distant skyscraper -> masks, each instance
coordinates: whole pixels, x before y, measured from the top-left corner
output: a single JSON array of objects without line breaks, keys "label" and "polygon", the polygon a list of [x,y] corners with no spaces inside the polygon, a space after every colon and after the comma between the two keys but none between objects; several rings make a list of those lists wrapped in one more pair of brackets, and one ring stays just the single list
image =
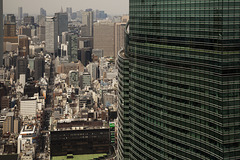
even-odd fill
[{"label": "distant skyscraper", "polygon": [[102,49],[104,53],[104,56],[114,57],[114,23],[104,22],[94,23],[94,44],[94,49]]},{"label": "distant skyscraper", "polygon": [[55,53],[57,52],[58,36],[58,23],[56,17],[48,17],[46,18],[45,29],[45,37],[46,47],[46,51],[50,53]]},{"label": "distant skyscraper", "polygon": [[3,0],[0,0],[0,66],[2,66],[3,62]]},{"label": "distant skyscraper", "polygon": [[126,35],[126,42],[125,53],[119,54],[118,64],[119,70],[119,101],[118,114],[119,118],[118,159],[135,159],[192,160],[235,160],[240,159],[240,129],[239,125],[240,113],[239,107],[240,101],[239,87],[240,83],[240,14],[240,1],[207,0],[203,1],[169,0],[129,0],[130,9],[129,31]]},{"label": "distant skyscraper", "polygon": [[68,30],[68,16],[66,12],[65,13],[59,12],[60,13],[55,13],[55,16],[57,20],[58,24],[58,37],[59,35],[61,40],[62,31],[63,32],[69,31]]},{"label": "distant skyscraper", "polygon": [[18,7],[18,19],[20,22],[23,18],[23,11],[22,7]]},{"label": "distant skyscraper", "polygon": [[42,8],[40,8],[40,15],[45,16],[46,16],[46,10]]},{"label": "distant skyscraper", "polygon": [[82,37],[92,37],[93,35],[93,11],[85,11],[87,12],[83,12],[82,17],[82,25],[84,25],[82,28]]},{"label": "distant skyscraper", "polygon": [[66,11],[68,15],[68,19],[71,20],[72,10],[72,8],[71,7],[67,7],[66,10]]}]

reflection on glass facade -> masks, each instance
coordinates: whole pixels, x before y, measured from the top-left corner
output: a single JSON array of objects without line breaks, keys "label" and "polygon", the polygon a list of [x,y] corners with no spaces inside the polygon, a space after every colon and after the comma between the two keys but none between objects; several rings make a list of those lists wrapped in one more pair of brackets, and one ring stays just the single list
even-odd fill
[{"label": "reflection on glass facade", "polygon": [[207,159],[215,160],[226,159],[240,159],[240,66],[240,0],[130,0],[130,6],[129,39],[128,50],[126,54],[129,58],[129,114],[129,146],[127,152],[129,157],[123,159],[181,159],[185,160],[190,159],[198,160]]}]

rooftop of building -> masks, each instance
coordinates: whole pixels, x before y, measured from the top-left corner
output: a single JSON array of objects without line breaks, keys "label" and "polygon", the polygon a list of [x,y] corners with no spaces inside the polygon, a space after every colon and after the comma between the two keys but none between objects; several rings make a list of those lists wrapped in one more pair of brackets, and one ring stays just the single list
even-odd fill
[{"label": "rooftop of building", "polygon": [[36,126],[31,124],[29,125],[30,124],[23,126],[22,130],[21,130],[20,134],[33,134],[35,132],[36,128]]}]

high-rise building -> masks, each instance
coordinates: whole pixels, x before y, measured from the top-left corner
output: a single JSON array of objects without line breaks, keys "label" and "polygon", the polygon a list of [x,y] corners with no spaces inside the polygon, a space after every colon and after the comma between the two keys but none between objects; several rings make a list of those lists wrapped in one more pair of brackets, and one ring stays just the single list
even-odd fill
[{"label": "high-rise building", "polygon": [[102,49],[104,53],[104,56],[113,57],[114,57],[114,23],[106,22],[97,22],[99,23],[94,23],[94,49]]},{"label": "high-rise building", "polygon": [[83,12],[82,17],[82,26],[83,24],[81,31],[82,38],[83,37],[92,37],[93,35],[93,11],[85,11],[87,12]]},{"label": "high-rise building", "polygon": [[69,31],[68,30],[68,15],[65,11],[65,13],[59,12],[60,13],[55,13],[55,16],[57,20],[58,24],[58,37],[59,35],[61,40],[62,31],[63,32]]},{"label": "high-rise building", "polygon": [[23,17],[23,11],[22,7],[18,7],[18,20],[21,21]]},{"label": "high-rise building", "polygon": [[25,56],[25,58],[28,54],[29,56],[29,41],[28,36],[24,35],[18,35],[18,46],[19,56]]},{"label": "high-rise building", "polygon": [[86,67],[88,64],[88,63],[92,61],[92,48],[88,47],[84,47],[86,48],[79,49],[78,52],[78,60],[80,60],[82,64]]},{"label": "high-rise building", "polygon": [[35,80],[39,80],[42,76],[43,77],[44,72],[44,68],[45,62],[43,57],[35,57],[34,64],[34,74],[33,75]]},{"label": "high-rise building", "polygon": [[14,118],[14,112],[9,112],[6,114],[6,118],[4,122],[3,123],[3,133],[8,133],[6,132],[13,133],[14,131],[14,120],[15,116]]},{"label": "high-rise building", "polygon": [[91,85],[91,77],[90,73],[86,72],[85,72],[81,75],[80,76],[80,85],[81,89],[83,89],[88,86],[90,87]]},{"label": "high-rise building", "polygon": [[3,0],[0,0],[0,66],[2,66],[3,62]]},{"label": "high-rise building", "polygon": [[29,37],[31,37],[31,27],[29,26],[21,26],[19,29],[19,35],[25,35]]},{"label": "high-rise building", "polygon": [[66,10],[66,11],[68,15],[68,19],[71,20],[72,10],[72,8],[71,7],[67,7]]},{"label": "high-rise building", "polygon": [[20,78],[20,74],[25,74],[26,76],[26,80],[28,77],[28,67],[27,69],[28,65],[28,62],[26,57],[19,57],[17,58],[16,71],[16,79],[19,79]]},{"label": "high-rise building", "polygon": [[42,8],[40,8],[40,15],[47,17],[46,16],[46,10]]},{"label": "high-rise building", "polygon": [[57,52],[58,36],[58,23],[56,17],[47,17],[46,19],[45,26],[46,24],[45,29],[45,37],[46,47],[46,51],[50,53],[55,53]]},{"label": "high-rise building", "polygon": [[15,14],[7,14],[6,18],[5,16],[4,27],[4,37],[15,37],[16,35],[16,19],[14,15]]},{"label": "high-rise building", "polygon": [[71,70],[69,73],[69,85],[72,85],[74,87],[79,87],[79,77],[80,79],[79,75],[79,71],[77,70]]},{"label": "high-rise building", "polygon": [[27,16],[25,17],[24,18],[24,24],[25,26],[29,25],[33,25],[34,23],[34,17],[32,16]]},{"label": "high-rise building", "polygon": [[74,34],[69,34],[68,37],[68,56],[69,62],[74,62],[78,61],[78,35]]},{"label": "high-rise building", "polygon": [[31,118],[36,117],[37,106],[37,102],[36,98],[31,97],[27,99],[22,99],[20,102],[20,115],[24,118],[26,117]]},{"label": "high-rise building", "polygon": [[[187,1],[183,0],[175,1],[152,0],[144,1],[129,0],[130,8],[129,33],[126,40],[125,56],[129,61],[129,74],[124,71],[125,65],[120,65],[124,62],[123,58],[119,58],[119,71],[123,73],[123,78],[129,78],[129,81],[120,80],[119,84],[120,98],[119,120],[120,124],[119,128],[123,128],[123,132],[119,134],[118,145],[119,147],[118,154],[119,159],[192,159],[196,160],[205,159],[219,160],[226,159],[240,159],[239,119],[240,117],[239,107],[240,99],[239,95],[240,77],[239,63],[240,53],[240,20],[239,12],[240,8],[240,1],[214,1],[210,0],[202,1]],[[129,88],[129,101],[126,103],[127,98],[121,98]],[[123,120],[129,116],[129,121]]]}]

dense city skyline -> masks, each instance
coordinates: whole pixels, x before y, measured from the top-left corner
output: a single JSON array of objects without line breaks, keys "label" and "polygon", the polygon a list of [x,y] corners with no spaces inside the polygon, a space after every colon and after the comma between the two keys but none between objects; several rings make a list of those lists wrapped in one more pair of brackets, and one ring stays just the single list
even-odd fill
[{"label": "dense city skyline", "polygon": [[120,0],[122,1],[114,0],[104,0],[100,1],[96,0],[87,1],[79,0],[71,0],[67,1],[63,0],[53,0],[49,1],[45,0],[38,1],[34,0],[21,0],[17,1],[13,0],[4,0],[3,3],[3,10],[4,14],[8,14],[10,13],[17,14],[18,8],[19,7],[23,7],[23,11],[24,13],[35,14],[39,14],[39,10],[40,8],[44,8],[47,12],[48,15],[52,15],[60,10],[61,6],[65,12],[67,6],[68,7],[72,7],[73,11],[84,10],[87,8],[97,9],[102,10],[109,14],[115,15],[120,14],[128,14],[128,0]]}]

